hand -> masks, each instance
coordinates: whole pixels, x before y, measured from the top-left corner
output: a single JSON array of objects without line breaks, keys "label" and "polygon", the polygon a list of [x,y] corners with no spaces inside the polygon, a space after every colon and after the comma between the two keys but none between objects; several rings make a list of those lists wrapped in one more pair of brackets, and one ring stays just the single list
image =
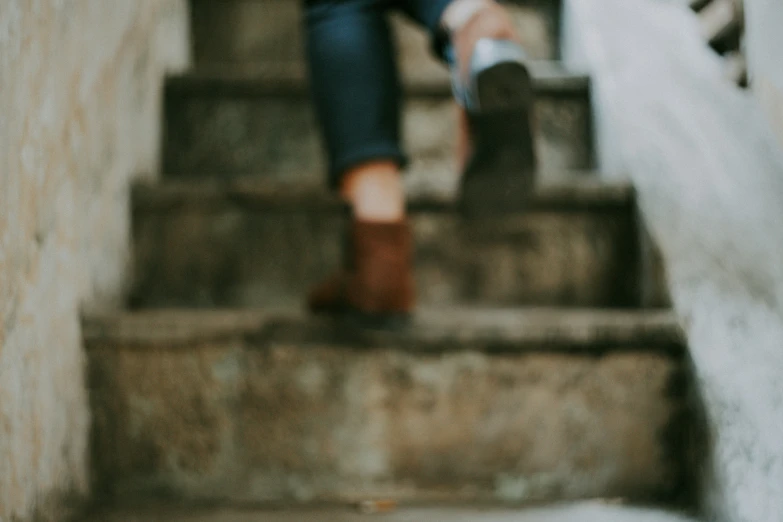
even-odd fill
[{"label": "hand", "polygon": [[[521,43],[517,30],[511,17],[506,9],[495,1],[489,0],[479,9],[460,27],[452,31],[452,44],[456,53],[460,75],[463,79],[467,79],[474,47],[481,38],[488,38],[514,41]],[[464,0],[455,0],[459,2]]]}]

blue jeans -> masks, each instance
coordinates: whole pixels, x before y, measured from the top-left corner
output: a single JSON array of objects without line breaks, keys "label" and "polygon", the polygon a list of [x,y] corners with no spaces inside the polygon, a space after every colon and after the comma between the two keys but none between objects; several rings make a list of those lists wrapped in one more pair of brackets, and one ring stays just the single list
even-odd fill
[{"label": "blue jeans", "polygon": [[401,88],[392,38],[387,15],[390,10],[400,10],[430,33],[435,54],[443,59],[446,41],[439,29],[442,13],[453,0],[304,0],[307,35],[307,53],[314,104],[329,158],[329,183],[332,188],[338,188],[342,174],[352,167],[372,160],[391,160],[402,167],[408,162],[400,143],[401,111]]}]

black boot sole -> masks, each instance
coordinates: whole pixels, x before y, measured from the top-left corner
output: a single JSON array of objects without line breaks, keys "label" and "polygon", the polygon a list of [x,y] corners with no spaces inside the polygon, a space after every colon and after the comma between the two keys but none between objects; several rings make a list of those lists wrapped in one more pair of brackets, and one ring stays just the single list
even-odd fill
[{"label": "black boot sole", "polygon": [[461,210],[467,214],[480,214],[519,211],[523,209],[535,186],[536,158],[533,128],[533,110],[534,94],[530,73],[524,65],[516,62],[505,62],[491,67],[479,73],[476,83],[479,109],[467,112],[474,150],[462,178],[460,204]]}]

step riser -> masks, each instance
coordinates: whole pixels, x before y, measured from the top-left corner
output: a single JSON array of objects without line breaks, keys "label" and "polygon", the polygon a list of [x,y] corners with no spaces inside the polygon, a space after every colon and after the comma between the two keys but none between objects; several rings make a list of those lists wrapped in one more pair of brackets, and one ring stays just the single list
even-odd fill
[{"label": "step riser", "polygon": [[[637,235],[630,202],[626,206],[566,211],[544,210],[497,220],[477,220],[467,224],[451,213],[418,211],[413,213],[416,253],[416,276],[421,304],[482,303],[497,305],[640,306],[640,289]],[[340,264],[341,235],[347,223],[344,212],[338,208],[291,208],[286,211],[265,209],[228,198],[212,201],[171,204],[152,201],[141,192],[137,192],[134,225],[136,264],[135,306],[259,306],[300,305],[310,286],[326,276]]]},{"label": "step riser", "polygon": [[94,423],[93,460],[100,493],[129,497],[158,493],[195,499],[224,499],[242,501],[298,501],[352,499],[365,496],[411,500],[482,500],[519,501],[560,500],[599,496],[666,501],[680,487],[679,444],[668,435],[681,432],[683,400],[671,393],[683,372],[678,358],[650,351],[611,352],[600,356],[530,352],[522,355],[488,355],[465,348],[445,355],[413,355],[392,344],[366,353],[330,347],[238,338],[179,346],[146,347],[92,339],[88,343]]},{"label": "step riser", "polygon": [[[195,92],[182,88],[169,89],[166,97],[164,151],[164,174],[176,178],[199,177],[257,177],[304,186],[323,186],[325,178],[325,157],[312,108],[306,94],[288,96]],[[407,180],[413,194],[425,191],[449,192],[454,190],[458,180],[454,154],[457,114],[453,103],[445,92],[443,96],[418,96],[407,103],[404,120],[404,141],[411,160]],[[590,108],[587,89],[571,93],[544,92],[539,94],[536,107],[538,123],[536,144],[543,180],[551,173],[566,170],[590,169],[593,165]]]},{"label": "step riser", "polygon": [[[192,22],[194,45],[194,58],[196,66],[230,62],[239,63],[302,63],[304,55],[305,40],[302,28],[300,0],[197,0],[192,3]],[[526,50],[533,59],[553,60],[558,58],[558,2],[545,0],[523,2],[511,8]],[[427,35],[402,16],[392,16],[402,70],[406,72],[431,72],[443,67],[432,57]]]}]

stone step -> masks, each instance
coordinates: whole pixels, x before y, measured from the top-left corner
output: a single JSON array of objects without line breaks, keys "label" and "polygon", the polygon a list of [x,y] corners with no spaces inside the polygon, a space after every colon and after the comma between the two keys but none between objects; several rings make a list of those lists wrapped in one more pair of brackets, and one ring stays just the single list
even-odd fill
[{"label": "stone step", "polygon": [[[690,518],[683,513],[622,505],[611,500],[589,501],[521,509],[480,506],[456,507],[415,506],[400,506],[383,515],[384,522],[696,522],[697,518]],[[89,517],[90,522],[222,522],[368,522],[377,520],[378,514],[364,510],[359,506],[326,506],[284,509],[227,507],[197,508],[187,508],[157,505],[152,507],[103,510]]]},{"label": "stone step", "polygon": [[[168,176],[177,178],[210,177],[245,177],[262,176],[266,179],[298,185],[321,186],[324,180],[325,158],[316,124],[305,77],[301,70],[261,66],[251,71],[220,67],[205,69],[170,79],[166,88],[164,152],[164,170]],[[534,67],[536,79],[537,146],[543,178],[564,170],[589,169],[593,167],[592,127],[588,77],[569,73],[553,64],[539,64]],[[413,193],[436,190],[453,191],[458,179],[454,155],[457,115],[448,82],[421,77],[407,84],[407,101],[404,116],[404,138],[411,161],[407,181]]]},{"label": "stone step", "polygon": [[408,502],[530,502],[605,497],[651,502],[674,502],[690,486],[686,464],[691,414],[686,397],[690,380],[680,327],[669,313],[547,309],[421,309],[409,331],[395,334],[350,330],[328,320],[308,318],[288,311],[150,311],[86,318],[83,328],[89,362],[89,384],[93,417],[93,474],[100,496],[128,501],[162,495],[193,501],[276,502],[340,502],[379,498]]},{"label": "stone step", "polygon": [[[194,59],[196,66],[220,63],[249,64],[261,62],[299,63],[303,61],[305,40],[302,29],[301,0],[192,0],[191,4]],[[517,0],[508,4],[518,27],[523,44],[532,58],[543,60],[555,60],[559,58],[559,24],[560,0]],[[439,65],[432,55],[428,37],[407,18],[397,15],[391,17],[402,71],[414,74],[435,70]]]},{"label": "stone step", "polygon": [[[478,303],[498,305],[543,305],[619,307],[658,306],[645,300],[643,288],[663,286],[655,261],[643,257],[631,186],[622,184],[610,185],[587,180],[541,187],[525,212],[468,220],[460,216],[448,200],[417,198],[409,203],[416,244],[416,274],[420,303],[435,305]],[[169,183],[137,186],[134,192],[135,280],[132,302],[133,307],[215,307],[298,306],[309,288],[340,266],[342,235],[347,223],[346,207],[322,191],[297,190],[238,183]]]}]

